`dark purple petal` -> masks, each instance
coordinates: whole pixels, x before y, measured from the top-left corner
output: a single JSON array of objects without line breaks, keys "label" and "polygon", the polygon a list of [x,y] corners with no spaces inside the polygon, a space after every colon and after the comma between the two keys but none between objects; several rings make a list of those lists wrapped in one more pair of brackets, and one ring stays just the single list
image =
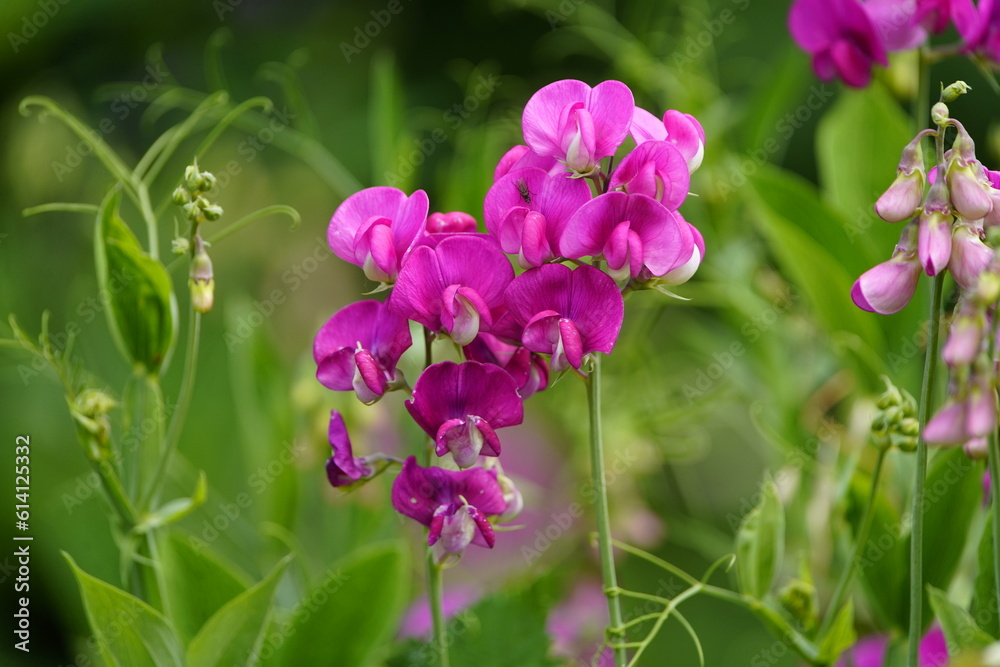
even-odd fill
[{"label": "dark purple petal", "polygon": [[352,446],[347,430],[340,413],[335,410],[331,412],[329,427],[329,440],[333,453],[326,465],[329,482],[335,487],[347,485],[372,474],[372,469],[362,459],[358,459],[353,456]]},{"label": "dark purple petal", "polygon": [[317,377],[323,385],[333,390],[346,391],[355,388],[355,377],[358,372],[366,373],[372,387],[384,385],[370,374],[375,372],[370,363],[368,368],[359,370],[356,354],[359,350],[367,351],[366,364],[369,356],[386,381],[394,378],[396,365],[400,357],[412,342],[406,319],[389,311],[385,304],[371,299],[349,305],[339,311],[323,325],[315,338],[313,348],[314,359],[317,364]]}]

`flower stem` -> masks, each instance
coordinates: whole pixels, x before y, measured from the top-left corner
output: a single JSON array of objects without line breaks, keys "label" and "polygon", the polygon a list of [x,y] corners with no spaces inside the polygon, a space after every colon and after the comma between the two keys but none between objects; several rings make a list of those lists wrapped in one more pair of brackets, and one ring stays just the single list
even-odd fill
[{"label": "flower stem", "polygon": [[435,562],[432,549],[427,549],[427,555],[428,597],[430,606],[433,625],[434,644],[437,651],[439,667],[449,667],[449,661],[446,624],[443,609],[443,584],[442,567]]},{"label": "flower stem", "polygon": [[870,493],[862,520],[850,557],[847,567],[844,571],[832,596],[825,616],[816,637],[825,636],[837,615],[844,596],[849,589],[854,577],[863,546],[867,540],[874,517],[874,509],[877,497],[877,493],[887,449],[880,448],[872,476]]},{"label": "flower stem", "polygon": [[[605,472],[601,420],[601,404],[600,357],[595,353],[591,372],[586,380],[590,421],[590,446],[592,483],[596,494],[595,507],[603,587],[608,600],[611,641],[613,645],[619,644],[619,636],[622,632],[622,615],[616,576],[609,514]],[[627,650],[623,647],[617,645],[614,651],[615,667],[624,667],[627,662]]]},{"label": "flower stem", "polygon": [[908,667],[918,667],[920,641],[922,633],[923,589],[922,567],[924,487],[927,470],[927,447],[923,432],[931,413],[936,372],[939,359],[939,337],[944,273],[939,273],[933,280],[928,339],[919,410],[920,434],[917,445],[915,483],[912,511],[910,576],[910,613],[908,647]]},{"label": "flower stem", "polygon": [[994,429],[989,438],[989,463],[992,530],[993,550],[994,556],[993,561],[996,604],[1000,610],[1000,560],[997,556],[1000,552],[1000,511],[998,511],[998,502],[1000,502],[1000,476],[997,471],[1000,467],[1000,443],[998,439],[996,429]]}]

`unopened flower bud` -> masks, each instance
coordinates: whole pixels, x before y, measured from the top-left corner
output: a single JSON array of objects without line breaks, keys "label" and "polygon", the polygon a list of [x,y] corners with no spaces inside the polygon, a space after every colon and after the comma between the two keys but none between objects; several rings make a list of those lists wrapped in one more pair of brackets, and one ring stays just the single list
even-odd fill
[{"label": "unopened flower bud", "polygon": [[198,189],[203,192],[207,192],[216,186],[216,177],[210,172],[201,172]]},{"label": "unopened flower bud", "polygon": [[195,163],[186,167],[184,177],[185,185],[188,190],[192,192],[198,191],[201,180],[201,175],[198,169],[196,160]]},{"label": "unopened flower bud", "polygon": [[196,311],[203,314],[211,311],[214,301],[214,278],[211,260],[205,250],[201,237],[195,236],[195,254],[192,260],[189,278],[189,286],[193,306]]},{"label": "unopened flower bud", "polygon": [[941,93],[941,98],[942,102],[949,103],[953,101],[963,94],[965,94],[973,89],[965,82],[960,80],[953,83],[943,89]]},{"label": "unopened flower bud", "polygon": [[949,110],[946,104],[939,102],[932,106],[931,113],[932,121],[937,125],[943,127],[949,121]]},{"label": "unopened flower bud", "polygon": [[180,237],[172,240],[171,245],[171,250],[174,255],[182,255],[187,254],[190,250],[190,241],[186,238]]},{"label": "unopened flower bud", "polygon": [[177,205],[183,205],[189,203],[191,199],[189,191],[183,187],[178,186],[172,193],[172,202]]},{"label": "unopened flower bud", "polygon": [[951,256],[952,226],[953,220],[948,189],[945,179],[939,177],[930,188],[919,222],[918,241],[918,255],[925,272],[930,276],[936,275],[946,268]]},{"label": "unopened flower bud", "polygon": [[897,175],[894,182],[875,204],[875,209],[878,215],[888,222],[899,222],[912,218],[915,214],[922,200],[925,181],[923,152],[921,147],[922,141],[928,134],[933,134],[933,130],[923,130],[903,150],[897,170]]},{"label": "unopened flower bud", "polygon": [[815,586],[810,582],[799,580],[792,580],[779,593],[779,602],[786,611],[807,630],[815,628],[818,621],[818,609]]},{"label": "unopened flower bud", "polygon": [[196,202],[191,202],[183,205],[184,214],[188,219],[193,222],[197,220],[201,213],[201,209]]},{"label": "unopened flower bud", "polygon": [[219,219],[223,215],[223,210],[220,206],[216,205],[211,205],[203,208],[203,213],[206,220],[210,221],[214,221]]}]

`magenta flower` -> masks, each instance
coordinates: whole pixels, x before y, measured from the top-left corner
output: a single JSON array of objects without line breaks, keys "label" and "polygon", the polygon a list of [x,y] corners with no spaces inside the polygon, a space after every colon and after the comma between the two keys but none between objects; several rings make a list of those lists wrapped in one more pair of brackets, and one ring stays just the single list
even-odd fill
[{"label": "magenta flower", "polygon": [[[690,258],[682,265],[669,271],[661,277],[655,278],[651,274],[647,275],[641,272],[637,279],[638,282],[671,285],[679,285],[688,281],[696,272],[705,256],[705,246],[703,237],[699,230],[691,224],[684,222],[692,236],[694,246]],[[681,217],[678,212],[676,216]]]},{"label": "magenta flower", "polygon": [[916,227],[912,223],[904,229],[891,259],[876,266],[861,275],[852,287],[851,296],[855,304],[864,310],[881,314],[893,314],[906,306],[915,292],[921,271],[921,265],[916,248]]},{"label": "magenta flower", "polygon": [[559,239],[571,215],[591,198],[590,188],[585,180],[568,178],[564,175],[550,176],[540,168],[515,169],[494,184],[487,193],[484,205],[484,218],[487,229],[499,240],[501,247],[505,252],[518,255],[518,261],[522,268],[536,267],[555,258],[558,253]]},{"label": "magenta flower", "polygon": [[474,217],[464,212],[454,212],[444,213],[437,212],[429,214],[425,224],[425,231],[429,234],[445,234],[466,233],[475,232],[477,229],[477,224]]},{"label": "magenta flower", "polygon": [[863,0],[862,7],[874,24],[882,41],[890,52],[918,48],[927,38],[927,32],[921,19],[923,15],[918,0]]},{"label": "magenta flower", "polygon": [[673,144],[665,141],[647,141],[638,146],[625,157],[613,173],[609,185],[610,189],[620,189],[629,194],[643,194],[655,199],[671,210],[677,210],[686,198],[690,184],[690,173],[683,155]]},{"label": "magenta flower", "polygon": [[418,246],[413,250],[402,269],[387,305],[393,312],[424,325],[433,332],[442,332],[451,336],[457,345],[467,345],[485,326],[487,330],[493,321],[492,309],[502,304],[504,290],[513,278],[513,269],[505,255],[491,238],[481,235],[455,235],[441,241],[436,247]]},{"label": "magenta flower", "polygon": [[694,242],[689,228],[678,216],[655,200],[644,195],[630,195],[620,192],[609,192],[593,199],[579,209],[568,221],[560,243],[561,255],[573,259],[586,256],[603,257],[607,262],[611,275],[617,279],[635,278],[645,269],[653,276],[661,276],[687,262],[692,256]]},{"label": "magenta flower", "polygon": [[363,479],[368,480],[386,467],[386,460],[380,455],[368,457],[354,457],[351,442],[341,414],[334,409],[330,415],[329,432],[329,441],[333,452],[326,465],[327,476],[331,485],[335,487],[347,486]]},{"label": "magenta flower", "polygon": [[[884,635],[873,635],[862,639],[846,652],[841,660],[837,663],[837,667],[883,667],[888,643],[888,637]],[[948,662],[948,655],[945,637],[943,631],[936,626],[928,630],[920,642],[919,651],[919,667],[944,667]]]},{"label": "magenta flower", "polygon": [[532,351],[551,355],[550,366],[553,371],[560,372],[570,367],[579,370],[585,354],[598,351],[608,354],[612,351],[623,321],[624,303],[621,294],[614,282],[607,274],[593,267],[583,266],[573,269],[561,264],[550,264],[528,271],[516,278],[507,289],[505,299],[510,317],[523,328],[522,341],[524,346]]},{"label": "magenta flower", "polygon": [[813,68],[817,76],[828,82],[838,75],[847,85],[860,88],[870,83],[872,66],[877,63],[883,66],[888,66],[886,47],[872,19],[858,0],[795,0],[791,8],[788,19],[790,32],[798,45],[811,54]]},{"label": "magenta flower", "polygon": [[989,192],[993,189],[985,174],[983,165],[976,159],[974,141],[961,124],[956,119],[951,121],[959,133],[953,144],[946,172],[946,178],[953,207],[957,214],[969,220],[980,220],[992,211],[993,202]]},{"label": "magenta flower", "polygon": [[674,145],[684,157],[689,173],[693,173],[701,164],[704,155],[705,141],[705,133],[700,123],[693,115],[674,110],[666,111],[661,121],[648,111],[635,106],[629,132],[637,145],[652,141],[666,141]]},{"label": "magenta flower", "polygon": [[448,556],[459,556],[470,543],[492,548],[495,542],[494,530],[487,517],[501,515],[507,507],[495,472],[478,468],[462,471],[451,471],[436,467],[424,468],[417,465],[415,458],[411,455],[404,463],[400,473],[394,481],[391,494],[393,507],[402,514],[429,528],[428,547],[439,543],[439,561]]},{"label": "magenta flower", "polygon": [[499,456],[501,448],[495,429],[520,424],[523,419],[523,405],[514,380],[509,373],[497,366],[471,361],[460,364],[445,361],[426,368],[414,385],[412,397],[404,404],[415,421],[435,442],[438,457],[451,452],[459,468],[467,468],[475,464],[479,456]]},{"label": "magenta flower", "polygon": [[978,6],[973,6],[971,0],[951,0],[950,7],[951,16],[958,31],[965,43],[964,51],[982,55],[994,61],[1000,60],[1000,4],[994,0],[980,0]]},{"label": "magenta flower", "polygon": [[345,261],[361,266],[369,279],[384,283],[392,283],[398,274],[405,255],[424,226],[429,205],[426,194],[420,189],[408,198],[401,190],[389,187],[372,187],[358,192],[346,199],[333,215],[327,233],[329,246],[337,256]]},{"label": "magenta flower", "polygon": [[628,133],[634,105],[632,93],[625,84],[617,81],[605,81],[593,88],[580,80],[561,80],[548,85],[537,91],[525,105],[522,121],[525,142],[537,155],[557,158],[577,174],[588,175],[596,170],[601,159],[613,155]]},{"label": "magenta flower", "polygon": [[498,366],[508,372],[514,380],[522,399],[526,399],[534,393],[546,389],[549,379],[548,363],[540,356],[523,347],[506,343],[490,333],[481,333],[470,344],[464,347],[464,354],[468,360]]},{"label": "magenta flower", "polygon": [[378,400],[393,383],[400,383],[404,380],[396,368],[399,358],[412,342],[406,319],[389,311],[384,303],[373,300],[366,300],[349,305],[337,312],[317,333],[313,347],[314,359],[317,365],[317,379],[327,388],[337,391],[354,391],[363,403],[370,404]]},{"label": "magenta flower", "polygon": [[540,168],[551,176],[565,173],[565,167],[553,156],[542,156],[535,153],[526,145],[516,145],[502,156],[494,171],[494,182],[498,181],[512,171],[517,169],[534,168]]}]

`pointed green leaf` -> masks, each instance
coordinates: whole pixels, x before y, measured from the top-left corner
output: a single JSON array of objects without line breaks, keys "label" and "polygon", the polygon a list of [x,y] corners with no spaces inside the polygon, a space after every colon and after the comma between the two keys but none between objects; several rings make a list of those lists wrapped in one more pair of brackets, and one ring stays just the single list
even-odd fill
[{"label": "pointed green leaf", "polygon": [[175,631],[167,620],[159,612],[134,596],[94,577],[80,569],[70,555],[62,553],[73,571],[80,589],[89,623],[102,656],[109,665],[119,665],[131,667],[166,667],[183,665],[183,649]]},{"label": "pointed green leaf", "polygon": [[[369,546],[359,550],[344,560],[330,567],[321,581],[299,604],[290,617],[276,618],[268,631],[262,651],[262,664],[288,666],[339,664],[361,667],[372,663],[387,646],[408,598],[409,561],[400,542],[389,542]],[[363,601],[363,614],[358,611],[359,601]]]},{"label": "pointed green leaf", "polygon": [[216,665],[234,665],[255,664],[259,658],[259,651],[275,590],[290,559],[286,556],[262,581],[229,602],[213,615],[190,643],[187,650],[187,667],[212,667]]},{"label": "pointed green leaf", "polygon": [[142,520],[134,529],[136,533],[141,534],[157,528],[175,523],[189,514],[204,502],[207,496],[207,479],[203,471],[199,475],[196,486],[191,496],[186,498],[179,498],[168,502],[146,516]]},{"label": "pointed green leaf", "polygon": [[1000,627],[998,627],[998,619],[996,595],[996,585],[994,565],[994,554],[992,510],[991,508],[978,548],[978,571],[975,581],[971,613],[981,627],[988,633],[994,637],[1000,637]]},{"label": "pointed green leaf", "polygon": [[820,655],[825,662],[832,663],[838,659],[841,653],[854,644],[856,640],[856,635],[854,629],[853,600],[848,599],[838,613],[832,625],[828,631],[819,641]]},{"label": "pointed green leaf", "polygon": [[981,649],[993,643],[993,638],[979,627],[969,613],[957,605],[948,600],[944,592],[928,584],[927,593],[931,607],[944,633],[949,650],[949,654],[953,657],[957,652],[967,649]]},{"label": "pointed green leaf", "polygon": [[736,539],[736,565],[741,592],[756,599],[763,599],[770,589],[779,570],[784,548],[784,535],[785,525],[784,510],[777,493],[777,487],[769,476],[762,485],[761,499],[758,505],[747,514],[739,528]]},{"label": "pointed green leaf", "polygon": [[176,301],[169,276],[164,266],[144,252],[137,238],[117,213],[121,193],[114,189],[105,199],[98,215],[95,233],[95,258],[99,285],[103,294],[107,294],[109,301],[106,313],[110,331],[123,356],[132,364],[141,366],[154,375],[165,362],[172,349],[176,331]]},{"label": "pointed green leaf", "polygon": [[210,546],[199,539],[177,532],[170,532],[162,542],[161,557],[169,604],[180,637],[186,642],[190,641],[213,615],[229,601],[246,591],[250,584],[248,576],[233,565],[226,563]]}]

